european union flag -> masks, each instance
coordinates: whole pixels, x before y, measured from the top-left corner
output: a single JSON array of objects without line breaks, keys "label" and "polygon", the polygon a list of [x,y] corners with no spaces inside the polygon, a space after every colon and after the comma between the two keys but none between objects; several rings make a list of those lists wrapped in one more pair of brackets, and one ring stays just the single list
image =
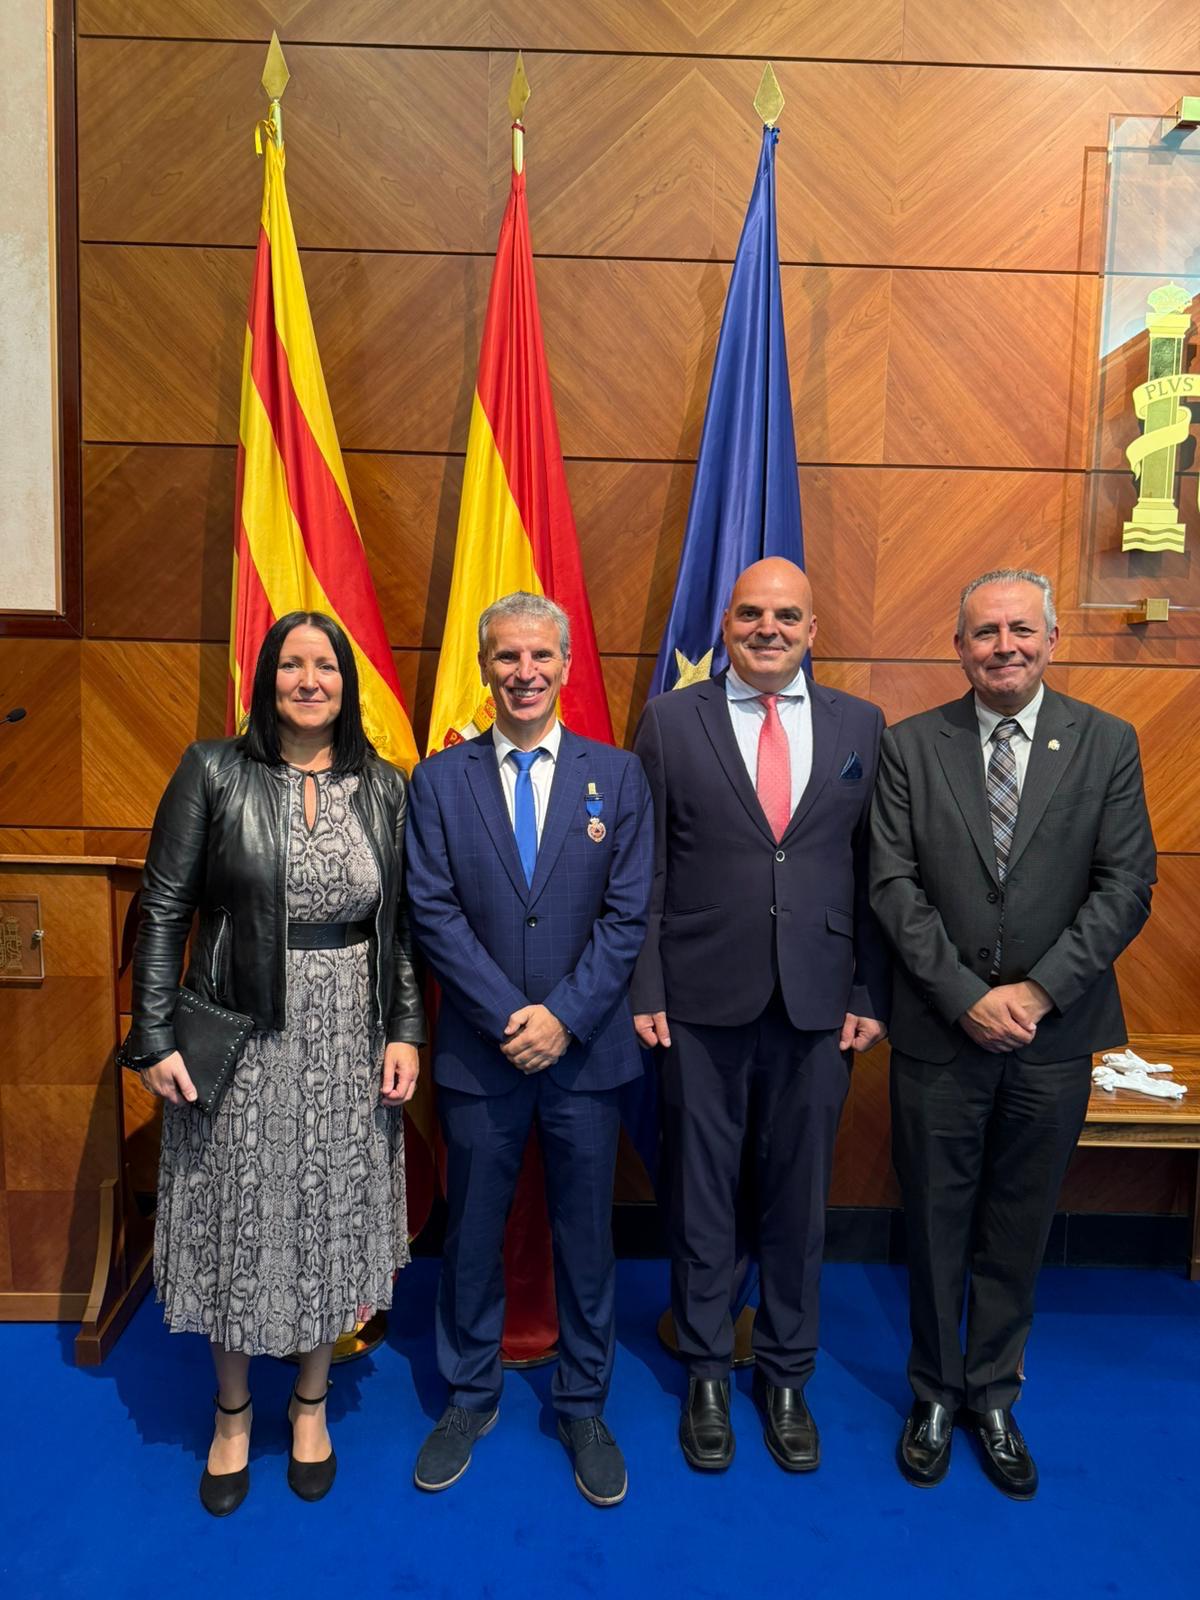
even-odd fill
[{"label": "european union flag", "polygon": [[[764,126],[758,170],[734,264],[715,359],[683,545],[670,612],[649,692],[654,695],[721,672],[728,663],[720,633],[721,619],[738,573],[766,556],[782,556],[803,566],[803,541],[793,419],[783,317],[775,206],[775,149],[779,131]],[[646,1076],[629,1085],[622,1096],[622,1118],[653,1180],[657,1181],[657,1114],[654,1064],[648,1060]],[[740,1232],[730,1312],[734,1320],[756,1294],[759,1278],[750,1243]]]},{"label": "european union flag", "polygon": [[775,148],[779,131],[765,126],[757,174],[733,268],[714,365],[682,551],[671,608],[650,688],[651,696],[716,673],[728,665],[720,635],[721,618],[736,576],[748,565],[767,556],[781,556],[803,565],[803,545],[795,441],[783,318],[775,207]]}]

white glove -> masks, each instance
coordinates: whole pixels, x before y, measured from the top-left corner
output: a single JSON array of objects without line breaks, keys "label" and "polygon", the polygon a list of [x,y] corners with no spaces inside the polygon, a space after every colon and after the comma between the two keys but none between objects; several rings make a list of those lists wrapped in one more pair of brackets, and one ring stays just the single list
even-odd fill
[{"label": "white glove", "polygon": [[1129,1048],[1122,1051],[1104,1053],[1101,1058],[1103,1064],[1122,1073],[1134,1072],[1153,1073],[1170,1073],[1173,1069],[1171,1065],[1164,1063],[1154,1064],[1148,1063]]},{"label": "white glove", "polygon": [[1145,1071],[1118,1071],[1110,1066],[1101,1065],[1093,1069],[1092,1080],[1098,1087],[1110,1092],[1116,1089],[1128,1090],[1152,1097],[1174,1100],[1181,1099],[1187,1092],[1187,1086],[1173,1081],[1149,1076]]}]

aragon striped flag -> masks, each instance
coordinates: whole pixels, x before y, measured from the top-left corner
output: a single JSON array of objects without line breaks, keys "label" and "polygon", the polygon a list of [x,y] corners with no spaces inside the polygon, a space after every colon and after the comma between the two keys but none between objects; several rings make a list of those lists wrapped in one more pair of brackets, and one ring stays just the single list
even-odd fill
[{"label": "aragon striped flag", "polygon": [[362,543],[324,380],[297,250],[284,181],[285,151],[271,137],[266,140],[263,202],[244,350],[240,413],[231,640],[230,731],[248,711],[255,663],[264,635],[276,618],[296,609],[321,611],[337,619],[351,641],[359,674],[364,724],[381,757],[411,771],[417,750]]},{"label": "aragon striped flag", "polygon": [[[319,611],[336,618],[350,639],[359,673],[365,731],[382,757],[411,771],[417,751],[357,523],[325,385],[286,194],[284,149],[266,138],[263,203],[244,350],[239,431],[227,731],[234,732],[249,708],[255,665],[262,640],[275,619],[293,610]],[[434,1113],[429,1091],[420,1089],[405,1118],[409,1228],[415,1236],[427,1220],[434,1194]]]},{"label": "aragon striped flag", "polygon": [[613,734],[567,486],[540,323],[526,200],[525,171],[513,171],[510,195],[500,231],[482,341],[470,424],[448,612],[435,685],[428,749],[433,752],[490,728],[495,711],[481,682],[477,656],[477,620],[482,610],[500,596],[521,589],[549,596],[567,611],[572,628],[572,666],[561,704],[561,718],[575,733],[612,743]]},{"label": "aragon striped flag", "polygon": [[[559,713],[575,733],[612,743],[612,729],[561,452],[538,310],[519,122],[514,125],[514,168],[507,207],[501,225],[483,335],[469,432],[452,581],[434,694],[429,741],[430,753],[487,730],[496,711],[480,679],[477,638],[478,616],[495,599],[519,589],[546,595],[567,610],[572,630],[572,666]],[[530,1139],[509,1218],[505,1241],[506,1311],[502,1347],[506,1360],[536,1359],[553,1346],[557,1331],[550,1238],[537,1136]]]}]

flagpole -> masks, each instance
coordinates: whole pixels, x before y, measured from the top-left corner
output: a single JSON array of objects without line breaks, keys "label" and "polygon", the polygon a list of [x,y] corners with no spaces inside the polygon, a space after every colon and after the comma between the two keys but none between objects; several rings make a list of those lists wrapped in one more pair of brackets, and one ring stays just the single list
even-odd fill
[{"label": "flagpole", "polygon": [[[730,1301],[730,1313],[734,1328],[734,1347],[730,1365],[736,1368],[754,1365],[753,1339],[755,1308],[748,1303],[758,1285],[757,1265],[750,1253],[745,1253],[735,1262]],[[753,101],[754,108],[766,129],[773,129],[783,109],[785,100],[772,65],[769,61],[764,67]],[[714,648],[710,649],[693,663],[677,648],[675,654],[679,675],[675,689],[710,677]],[[656,1329],[659,1341],[670,1354],[680,1357],[678,1336],[672,1312],[669,1306],[661,1313]]]},{"label": "flagpole", "polygon": [[[290,76],[277,33],[273,31],[261,80],[262,86],[268,97],[269,107],[264,129],[276,150],[283,150],[283,134],[281,98],[290,80]],[[335,1341],[332,1357],[333,1363],[340,1363],[366,1354],[383,1342],[387,1331],[387,1312],[379,1309],[366,1323],[358,1322],[353,1330]],[[265,124],[260,123],[256,128],[256,148],[262,153],[261,137]],[[293,1355],[289,1360],[298,1361],[298,1355]]]},{"label": "flagpole", "polygon": [[[512,140],[511,160],[513,176],[521,175],[524,164],[524,136],[523,113],[531,93],[524,66],[522,51],[518,52],[508,94],[508,106],[512,120],[511,134]],[[547,1348],[525,1356],[507,1356],[501,1351],[503,1368],[507,1370],[525,1370],[545,1365],[558,1357],[557,1342],[552,1342]]]}]

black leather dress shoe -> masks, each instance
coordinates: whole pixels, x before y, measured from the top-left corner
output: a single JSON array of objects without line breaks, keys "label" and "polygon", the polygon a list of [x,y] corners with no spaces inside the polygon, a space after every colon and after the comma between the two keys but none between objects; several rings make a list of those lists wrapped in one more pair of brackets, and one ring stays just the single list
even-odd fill
[{"label": "black leather dress shoe", "polygon": [[942,1481],[949,1469],[954,1419],[948,1408],[938,1402],[916,1401],[906,1421],[897,1448],[898,1463],[903,1476],[912,1484],[922,1487],[934,1486]]},{"label": "black leather dress shoe", "polygon": [[726,1470],[733,1459],[735,1444],[730,1418],[729,1379],[703,1379],[691,1378],[689,1382],[688,1392],[679,1427],[679,1437],[684,1456],[690,1466],[699,1471],[714,1472]]},{"label": "black leather dress shoe", "polygon": [[818,1430],[805,1401],[802,1389],[770,1385],[756,1368],[753,1383],[753,1394],[764,1421],[764,1440],[771,1454],[780,1466],[790,1472],[800,1473],[814,1471],[820,1464],[820,1447]]},{"label": "black leather dress shoe", "polygon": [[994,1483],[1009,1497],[1020,1500],[1032,1499],[1038,1488],[1038,1471],[1022,1436],[1009,1411],[996,1408],[982,1412],[967,1412],[965,1420],[981,1446],[985,1469]]}]

